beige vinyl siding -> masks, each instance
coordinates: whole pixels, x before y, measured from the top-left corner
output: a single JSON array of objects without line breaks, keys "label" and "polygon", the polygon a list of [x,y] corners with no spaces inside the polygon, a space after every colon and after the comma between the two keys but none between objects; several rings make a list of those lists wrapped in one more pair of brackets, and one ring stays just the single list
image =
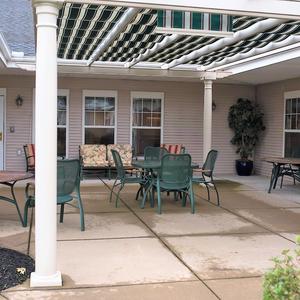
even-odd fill
[{"label": "beige vinyl siding", "polygon": [[[163,142],[168,143],[183,143],[195,162],[202,163],[203,127],[203,82],[182,82],[139,80],[117,80],[109,79],[69,78],[59,78],[58,89],[68,89],[70,93],[69,106],[69,158],[78,157],[78,146],[83,142],[82,111],[83,105],[82,90],[114,90],[118,92],[117,111],[117,143],[130,143],[130,124],[131,104],[130,93],[134,91],[149,92],[159,92],[164,93],[164,109]],[[6,143],[7,169],[24,169],[25,162],[23,154],[17,157],[17,149],[22,148],[23,144],[31,142],[32,94],[34,86],[34,77],[11,76],[5,77],[0,77],[0,86],[7,89],[7,127],[15,125],[16,133],[7,133]],[[217,107],[213,114],[213,147],[219,151],[216,173],[234,173],[234,161],[237,157],[234,147],[230,143],[232,133],[228,127],[227,118],[229,106],[233,104],[239,96],[254,99],[255,88],[251,86],[213,84],[213,99]],[[24,99],[24,104],[21,108],[17,108],[14,102],[19,93]]]},{"label": "beige vinyl siding", "polygon": [[256,149],[255,164],[256,173],[263,175],[270,175],[271,171],[271,164],[264,162],[263,158],[274,156],[284,156],[284,147],[283,143],[284,139],[284,93],[290,91],[300,90],[300,78],[290,80],[261,85],[257,86],[257,101],[261,106],[265,114],[264,119],[266,128]]}]

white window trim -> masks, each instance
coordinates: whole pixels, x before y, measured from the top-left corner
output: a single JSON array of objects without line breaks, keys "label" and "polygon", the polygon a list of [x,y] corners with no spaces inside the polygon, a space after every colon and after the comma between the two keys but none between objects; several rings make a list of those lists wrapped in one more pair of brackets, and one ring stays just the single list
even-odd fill
[{"label": "white window trim", "polygon": [[[83,90],[82,93],[82,144],[85,144],[85,128],[113,128],[114,130],[114,144],[118,143],[117,142],[117,131],[118,111],[118,92],[114,90]],[[102,126],[98,125],[94,126],[89,125],[85,126],[85,97],[114,97],[115,99],[115,121],[114,126],[108,126],[104,125]]]},{"label": "white window trim", "polygon": [[7,93],[6,92],[6,88],[0,88],[0,95],[4,97],[3,106],[3,131],[2,135],[3,143],[3,168],[5,171],[6,167],[6,97]]},{"label": "white window trim", "polygon": [[286,107],[286,100],[289,99],[296,98],[300,98],[300,90],[296,90],[294,91],[289,91],[284,93],[284,102],[283,119],[283,142],[282,153],[282,157],[286,156],[285,155],[285,133],[287,132],[300,133],[300,130],[298,129],[285,129],[285,125]]},{"label": "white window trim", "polygon": [[[161,145],[163,143],[164,129],[164,104],[165,96],[163,92],[152,92],[136,91],[132,91],[131,94],[131,99],[130,118],[130,143],[132,147],[132,129],[134,128],[153,129],[159,129],[161,130],[160,141]],[[136,98],[154,98],[161,99],[161,126],[159,127],[146,127],[132,126],[133,106],[133,99]]]},{"label": "white window trim", "polygon": [[[69,156],[69,105],[70,101],[69,100],[70,90],[68,89],[58,89],[57,92],[57,96],[66,96],[67,100],[67,105],[66,110],[67,108],[66,121],[66,158],[70,157]],[[33,90],[33,104],[32,106],[33,110],[32,119],[33,117],[32,124],[32,143],[35,143],[35,87]],[[61,127],[57,125],[57,128]]]}]

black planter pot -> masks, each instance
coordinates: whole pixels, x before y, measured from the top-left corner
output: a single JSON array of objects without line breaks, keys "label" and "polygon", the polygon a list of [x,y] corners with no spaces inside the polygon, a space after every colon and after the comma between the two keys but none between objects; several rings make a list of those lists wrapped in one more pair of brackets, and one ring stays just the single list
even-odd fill
[{"label": "black planter pot", "polygon": [[250,176],[252,174],[253,168],[253,161],[249,160],[236,160],[236,170],[238,175],[241,176]]}]

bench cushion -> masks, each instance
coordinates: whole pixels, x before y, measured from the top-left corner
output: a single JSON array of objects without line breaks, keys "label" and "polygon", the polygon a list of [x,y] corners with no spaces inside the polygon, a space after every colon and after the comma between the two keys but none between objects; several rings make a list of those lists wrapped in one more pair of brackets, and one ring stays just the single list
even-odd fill
[{"label": "bench cushion", "polygon": [[104,145],[93,144],[91,145],[80,145],[80,155],[82,159],[83,167],[106,167],[108,166],[108,162],[106,158],[106,146]]},{"label": "bench cushion", "polygon": [[35,167],[35,144],[26,144],[24,147],[25,154],[27,161],[28,170],[36,168]]},{"label": "bench cushion", "polygon": [[170,154],[180,154],[182,153],[183,145],[181,144],[161,144],[161,147],[165,148],[166,149],[167,149]]},{"label": "bench cushion", "polygon": [[115,166],[112,155],[111,151],[112,149],[118,151],[121,157],[123,165],[126,167],[127,166],[131,166],[132,162],[132,146],[129,144],[111,144],[107,146],[107,153],[108,161],[111,166]]}]

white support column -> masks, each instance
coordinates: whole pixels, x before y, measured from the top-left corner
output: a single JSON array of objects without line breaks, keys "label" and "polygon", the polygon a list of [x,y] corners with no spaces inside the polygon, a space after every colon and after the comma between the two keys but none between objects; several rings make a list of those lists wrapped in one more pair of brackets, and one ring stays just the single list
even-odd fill
[{"label": "white support column", "polygon": [[204,162],[208,153],[211,149],[212,145],[212,82],[214,82],[210,79],[205,79],[204,82],[204,99],[203,120],[203,162]]},{"label": "white support column", "polygon": [[35,123],[36,157],[35,182],[35,195],[36,199],[35,214],[35,272],[31,274],[31,279],[30,283],[31,287],[52,286],[61,286],[62,282],[61,273],[57,270],[56,259],[57,244],[56,239],[57,228],[56,203],[57,169],[56,171],[57,151],[57,43],[57,26],[58,6],[57,1],[51,0],[34,0],[37,18],[37,38],[36,71]]}]

